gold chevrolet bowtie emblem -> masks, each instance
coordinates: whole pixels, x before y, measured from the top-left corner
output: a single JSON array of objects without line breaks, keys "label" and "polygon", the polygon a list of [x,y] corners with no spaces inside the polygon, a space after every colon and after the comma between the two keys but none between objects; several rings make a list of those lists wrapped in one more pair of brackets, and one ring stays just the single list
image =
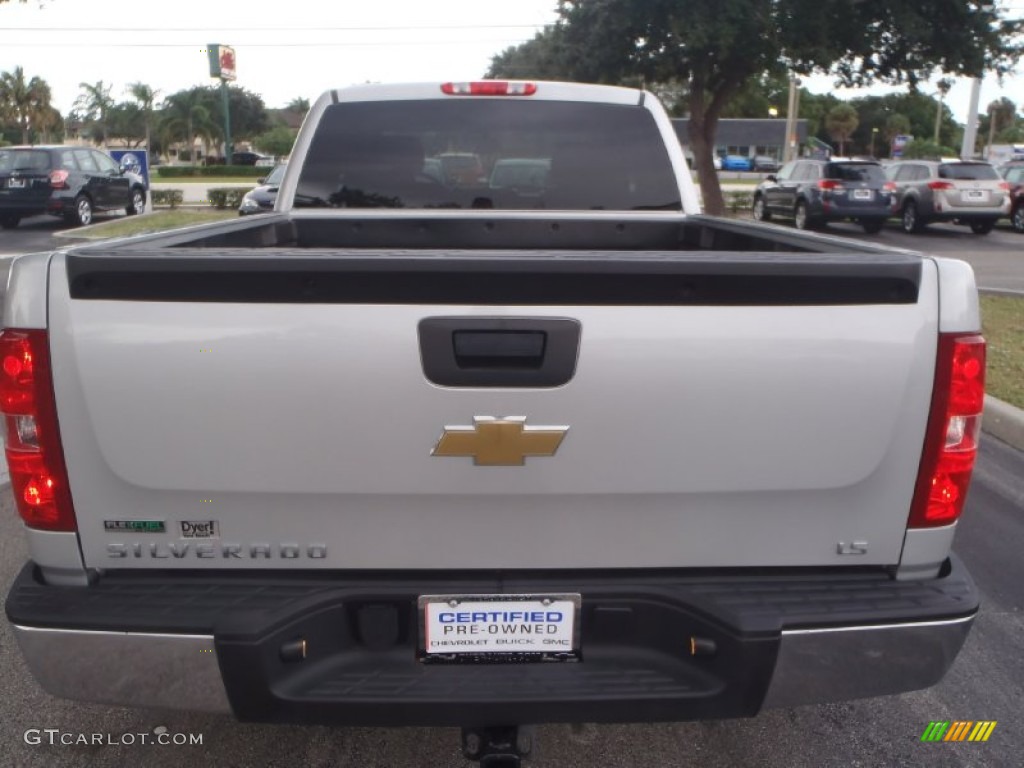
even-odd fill
[{"label": "gold chevrolet bowtie emblem", "polygon": [[476,466],[522,466],[527,456],[540,457],[554,455],[568,430],[568,426],[527,426],[525,417],[508,417],[501,419],[490,417],[475,417],[473,427],[447,427],[432,452],[432,456],[459,457],[472,457]]}]

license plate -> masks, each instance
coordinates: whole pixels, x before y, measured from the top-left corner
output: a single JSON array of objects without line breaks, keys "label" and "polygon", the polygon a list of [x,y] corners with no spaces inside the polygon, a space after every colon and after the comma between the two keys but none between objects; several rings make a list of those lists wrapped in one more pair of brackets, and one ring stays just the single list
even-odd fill
[{"label": "license plate", "polygon": [[962,192],[962,200],[972,202],[987,201],[988,199],[988,192],[984,190],[970,190]]},{"label": "license plate", "polygon": [[16,179],[12,178],[8,180],[8,189],[25,188],[25,180],[21,179]]},{"label": "license plate", "polygon": [[530,595],[427,595],[418,598],[421,637],[420,650],[424,660],[504,661],[519,660],[574,659],[579,651],[579,617],[582,597],[578,594]]},{"label": "license plate", "polygon": [[873,199],[873,191],[869,189],[859,189],[853,191],[853,198],[859,200],[868,200]]}]

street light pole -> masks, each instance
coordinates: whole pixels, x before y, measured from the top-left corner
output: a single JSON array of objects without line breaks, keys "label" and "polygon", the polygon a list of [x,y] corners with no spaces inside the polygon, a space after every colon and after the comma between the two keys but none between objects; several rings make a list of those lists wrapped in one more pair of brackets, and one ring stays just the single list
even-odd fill
[{"label": "street light pole", "polygon": [[872,127],[871,132],[870,147],[870,151],[869,153],[872,158],[875,158],[875,143],[876,137],[879,131],[878,127]]}]

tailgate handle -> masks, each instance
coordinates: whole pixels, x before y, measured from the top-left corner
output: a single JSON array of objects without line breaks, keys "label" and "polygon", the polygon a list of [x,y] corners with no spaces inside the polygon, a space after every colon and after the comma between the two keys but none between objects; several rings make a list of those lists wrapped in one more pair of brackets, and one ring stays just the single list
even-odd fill
[{"label": "tailgate handle", "polygon": [[497,368],[538,369],[542,366],[548,334],[544,331],[514,330],[510,331],[494,330],[455,330],[452,335],[455,361],[458,368]]},{"label": "tailgate handle", "polygon": [[574,375],[579,351],[580,323],[573,318],[434,317],[421,320],[419,324],[420,351],[424,375],[434,384],[455,387],[555,387],[567,383]]}]

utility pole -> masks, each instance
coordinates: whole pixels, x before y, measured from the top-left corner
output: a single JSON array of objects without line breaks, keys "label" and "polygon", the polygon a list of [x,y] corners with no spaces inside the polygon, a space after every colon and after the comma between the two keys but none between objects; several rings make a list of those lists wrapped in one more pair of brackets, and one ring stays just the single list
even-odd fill
[{"label": "utility pole", "polygon": [[236,64],[234,48],[218,44],[210,44],[207,49],[211,77],[220,79],[222,101],[224,117],[225,157],[225,163],[230,164],[233,156],[233,150],[230,126],[228,81],[236,80]]},{"label": "utility pole", "polygon": [[944,98],[952,87],[952,83],[948,80],[941,78],[937,84],[939,97],[938,102],[934,130],[934,137],[933,141],[937,145],[939,144],[940,130]]},{"label": "utility pole", "polygon": [[966,125],[961,150],[961,158],[968,159],[974,157],[978,123],[978,109],[980,98],[980,93],[982,78],[978,77],[972,79],[970,102]]},{"label": "utility pole", "polygon": [[799,107],[799,87],[802,83],[800,79],[791,75],[789,81],[789,96],[785,132],[786,130],[783,158],[784,163],[793,160],[796,155],[797,115]]},{"label": "utility pole", "polygon": [[229,95],[227,81],[226,79],[221,79],[221,90],[224,118],[225,140],[225,164],[231,164],[233,157],[233,148],[231,135],[231,131],[229,107]]},{"label": "utility pole", "polygon": [[998,102],[993,102],[988,105],[989,125],[988,139],[984,156],[987,158],[991,156],[991,149],[994,139],[996,119],[997,110],[994,109]]}]

